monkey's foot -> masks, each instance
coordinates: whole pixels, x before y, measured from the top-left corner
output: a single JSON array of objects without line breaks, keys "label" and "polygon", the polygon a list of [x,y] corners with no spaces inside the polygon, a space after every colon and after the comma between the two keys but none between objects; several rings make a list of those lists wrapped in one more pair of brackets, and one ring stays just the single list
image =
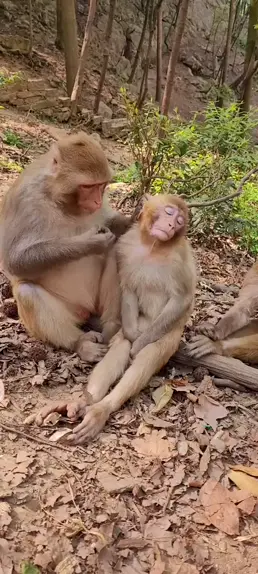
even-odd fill
[{"label": "monkey's foot", "polygon": [[83,413],[87,412],[86,413],[81,423],[75,427],[73,431],[73,435],[68,439],[70,443],[75,444],[82,444],[93,438],[101,431],[109,417],[110,413],[108,407],[101,401],[91,406],[87,406]]},{"label": "monkey's foot", "polygon": [[200,358],[208,354],[221,354],[221,346],[218,341],[216,343],[207,337],[199,335],[192,339],[190,343],[188,343],[187,347],[191,356],[194,358]]},{"label": "monkey's foot", "polygon": [[[107,351],[106,345],[90,341],[87,337],[87,333],[81,336],[80,340],[78,342],[75,350],[83,361],[92,362],[99,362],[103,358]],[[96,335],[100,335],[97,332]],[[94,332],[89,332],[92,333]]]},{"label": "monkey's foot", "polygon": [[103,343],[103,337],[102,333],[92,330],[83,334],[83,340],[92,341],[90,342],[97,343]]},{"label": "monkey's foot", "polygon": [[46,418],[49,414],[57,412],[65,416],[71,420],[71,422],[75,422],[79,418],[85,415],[86,408],[89,403],[86,398],[83,397],[77,400],[69,402],[65,401],[57,401],[56,403],[52,403],[42,408],[39,412],[29,416],[25,419],[24,424],[30,424],[35,423],[40,426],[43,425]]}]

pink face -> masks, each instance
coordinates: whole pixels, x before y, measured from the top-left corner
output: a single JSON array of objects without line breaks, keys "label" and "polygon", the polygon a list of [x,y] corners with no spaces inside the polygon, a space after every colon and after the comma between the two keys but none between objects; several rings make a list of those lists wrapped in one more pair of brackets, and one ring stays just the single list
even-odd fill
[{"label": "pink face", "polygon": [[185,223],[184,217],[178,207],[171,205],[167,205],[167,206],[160,208],[158,212],[154,222],[151,227],[150,231],[150,235],[155,238],[159,240],[164,242],[169,240],[184,227]]},{"label": "pink face", "polygon": [[92,213],[96,211],[101,208],[102,204],[103,196],[104,192],[107,182],[102,182],[104,183],[100,183],[85,185],[80,185],[78,189],[78,204],[85,212]]}]

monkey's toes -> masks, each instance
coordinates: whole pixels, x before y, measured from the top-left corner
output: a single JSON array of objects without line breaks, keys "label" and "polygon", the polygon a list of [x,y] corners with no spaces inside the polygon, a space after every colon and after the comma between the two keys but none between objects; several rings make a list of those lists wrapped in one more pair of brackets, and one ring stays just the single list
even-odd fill
[{"label": "monkey's toes", "polygon": [[97,343],[103,343],[103,338],[102,333],[97,332],[92,330],[93,331],[86,332],[84,336],[85,340],[92,341],[90,342]]},{"label": "monkey's toes", "polygon": [[200,358],[203,356],[216,352],[213,345],[212,341],[208,338],[204,336],[197,336],[192,339],[192,340],[188,345],[187,347],[190,354],[193,358]]},{"label": "monkey's toes", "polygon": [[212,324],[207,322],[202,324],[198,327],[198,333],[199,333],[212,339],[215,340],[215,336],[216,327]]}]

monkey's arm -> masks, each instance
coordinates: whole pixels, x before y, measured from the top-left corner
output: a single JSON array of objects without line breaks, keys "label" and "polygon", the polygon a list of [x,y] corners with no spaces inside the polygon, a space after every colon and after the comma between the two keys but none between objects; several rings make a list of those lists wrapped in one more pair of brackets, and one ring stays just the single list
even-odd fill
[{"label": "monkey's arm", "polygon": [[176,297],[171,298],[165,306],[163,310],[148,329],[145,331],[137,338],[132,346],[131,353],[133,357],[142,349],[147,345],[158,340],[170,331],[176,322],[185,314],[192,302],[192,295],[189,294],[184,296],[181,294]]},{"label": "monkey's arm", "polygon": [[258,296],[250,296],[249,299],[245,298],[237,300],[234,306],[226,312],[226,313],[215,326],[210,324],[200,325],[199,330],[204,335],[210,337],[213,341],[222,340],[248,325],[251,321],[258,308]]},{"label": "monkey's arm", "polygon": [[48,239],[36,240],[31,236],[26,241],[13,241],[9,249],[5,248],[4,265],[11,274],[20,277],[34,275],[52,267],[54,265],[67,262],[71,260],[75,260],[87,255],[104,253],[114,242],[115,238],[109,229],[99,229],[95,227],[80,235],[65,239]]},{"label": "monkey's arm", "polygon": [[138,301],[136,294],[132,291],[127,288],[123,288],[122,291],[121,309],[122,323],[123,336],[131,342],[135,341],[139,335],[138,328],[138,318],[139,314]]}]

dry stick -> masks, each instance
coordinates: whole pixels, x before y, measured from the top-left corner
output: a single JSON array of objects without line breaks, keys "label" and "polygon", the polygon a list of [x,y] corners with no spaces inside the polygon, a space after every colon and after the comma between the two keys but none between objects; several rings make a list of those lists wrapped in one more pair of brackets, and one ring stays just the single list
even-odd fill
[{"label": "dry stick", "polygon": [[180,345],[179,349],[172,359],[180,363],[186,364],[190,366],[197,366],[201,365],[207,367],[213,374],[222,379],[228,379],[240,384],[244,387],[258,392],[258,369],[248,366],[241,361],[230,357],[226,357],[215,354],[208,355],[197,359],[192,357],[188,349],[188,345]]},{"label": "dry stick", "polygon": [[45,439],[40,438],[29,434],[19,430],[14,427],[5,424],[0,421],[0,427],[4,430],[11,432],[20,436],[28,440],[36,442],[36,443],[45,445],[67,451],[71,453],[71,449],[62,445],[54,443]]},{"label": "dry stick", "polygon": [[258,167],[256,167],[249,171],[242,179],[236,191],[233,193],[223,197],[208,201],[204,202],[199,202],[201,203],[196,202],[188,204],[189,209],[190,208],[197,207],[203,207],[210,206],[233,199],[236,197],[240,196],[243,191],[243,185],[250,179],[252,175],[258,172]]}]

